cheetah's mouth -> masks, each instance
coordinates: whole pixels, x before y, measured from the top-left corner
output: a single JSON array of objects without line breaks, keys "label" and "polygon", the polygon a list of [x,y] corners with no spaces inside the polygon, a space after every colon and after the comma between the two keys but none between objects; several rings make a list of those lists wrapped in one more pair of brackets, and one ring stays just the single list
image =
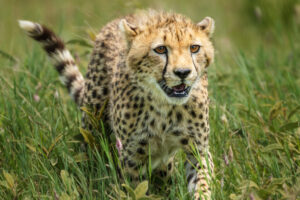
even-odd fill
[{"label": "cheetah's mouth", "polygon": [[182,83],[178,85],[171,87],[171,88],[167,86],[165,81],[163,80],[159,82],[159,84],[163,91],[170,97],[179,97],[177,98],[183,97],[187,97],[189,93],[191,87],[186,85],[187,84]]}]

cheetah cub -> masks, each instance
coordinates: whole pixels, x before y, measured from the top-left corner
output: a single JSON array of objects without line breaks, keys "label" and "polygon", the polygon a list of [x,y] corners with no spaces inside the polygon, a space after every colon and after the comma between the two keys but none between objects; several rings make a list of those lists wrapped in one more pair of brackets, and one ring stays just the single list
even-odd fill
[{"label": "cheetah cub", "polygon": [[[119,158],[124,167],[125,171],[132,179],[138,181],[140,172],[146,173],[150,155],[152,169],[162,176],[168,176],[173,167],[172,159],[178,150],[182,149],[187,153],[185,165],[188,189],[195,199],[211,199],[210,183],[212,178],[213,164],[209,149],[208,141],[210,128],[208,123],[209,107],[207,74],[206,69],[212,63],[214,55],[214,49],[210,39],[214,30],[214,20],[208,16],[198,23],[194,23],[186,17],[179,14],[153,11],[144,11],[111,22],[102,28],[95,41],[94,48],[85,78],[80,73],[73,58],[62,41],[51,30],[39,24],[28,21],[19,21],[20,27],[32,38],[41,43],[50,58],[72,97],[78,105],[92,108],[98,111],[107,102],[102,120],[110,126],[117,140],[119,152]],[[86,116],[83,116],[83,125],[85,129],[91,128]],[[193,146],[201,156],[201,160],[195,158],[192,148]]]}]

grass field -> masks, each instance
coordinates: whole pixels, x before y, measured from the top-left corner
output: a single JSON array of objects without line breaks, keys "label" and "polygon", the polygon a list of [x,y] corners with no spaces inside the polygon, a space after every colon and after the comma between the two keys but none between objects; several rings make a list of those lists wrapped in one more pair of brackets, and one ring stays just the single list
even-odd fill
[{"label": "grass field", "polygon": [[[18,29],[16,20],[20,18],[32,20],[48,24],[66,41],[70,41],[68,47],[76,57],[82,72],[85,72],[91,48],[83,44],[109,20],[135,10],[150,7],[176,11],[187,15],[197,22],[208,15],[216,19],[216,31],[214,37],[216,52],[215,63],[209,68],[210,118],[211,131],[210,144],[215,166],[215,178],[213,184],[213,199],[220,200],[237,199],[263,200],[284,199],[295,200],[300,198],[300,64],[300,3],[296,0],[282,0],[224,1],[220,0],[206,1],[192,0],[188,3],[184,1],[141,1],[135,0],[125,1],[117,0],[108,2],[103,0],[86,2],[78,0],[71,1],[7,0],[0,0],[0,162],[0,199],[105,199],[118,198],[120,183],[113,162],[113,153],[108,151],[109,144],[98,134],[103,152],[94,151],[89,148],[83,152],[79,139],[80,115],[79,110],[69,97],[66,90],[59,81],[58,76],[40,47],[28,38]],[[178,155],[178,166],[170,184],[164,185],[162,191],[157,191],[154,184],[149,185],[150,189],[149,193],[158,195],[163,199],[192,199],[188,196],[181,155]]]}]

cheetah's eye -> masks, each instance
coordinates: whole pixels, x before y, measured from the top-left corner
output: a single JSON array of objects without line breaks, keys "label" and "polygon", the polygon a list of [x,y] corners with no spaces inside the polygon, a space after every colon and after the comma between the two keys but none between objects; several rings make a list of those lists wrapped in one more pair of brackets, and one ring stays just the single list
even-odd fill
[{"label": "cheetah's eye", "polygon": [[190,48],[190,50],[192,53],[196,53],[200,50],[200,46],[198,45],[191,45]]},{"label": "cheetah's eye", "polygon": [[154,51],[159,54],[163,54],[167,53],[167,49],[166,46],[161,46],[154,48]]}]

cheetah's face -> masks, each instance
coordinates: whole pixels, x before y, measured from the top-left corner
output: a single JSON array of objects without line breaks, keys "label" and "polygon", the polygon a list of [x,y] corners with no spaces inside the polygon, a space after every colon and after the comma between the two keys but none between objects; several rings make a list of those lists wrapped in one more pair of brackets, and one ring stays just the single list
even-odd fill
[{"label": "cheetah's face", "polygon": [[206,18],[196,25],[186,22],[181,19],[172,21],[168,24],[165,18],[165,24],[160,24],[142,27],[134,27],[125,21],[123,27],[128,30],[127,34],[134,34],[131,39],[127,63],[135,72],[136,76],[143,85],[148,89],[152,90],[152,93],[162,99],[174,104],[182,104],[186,102],[190,95],[192,89],[200,83],[200,78],[206,68],[213,58],[213,48],[209,39],[213,28],[213,20],[210,18]]}]

